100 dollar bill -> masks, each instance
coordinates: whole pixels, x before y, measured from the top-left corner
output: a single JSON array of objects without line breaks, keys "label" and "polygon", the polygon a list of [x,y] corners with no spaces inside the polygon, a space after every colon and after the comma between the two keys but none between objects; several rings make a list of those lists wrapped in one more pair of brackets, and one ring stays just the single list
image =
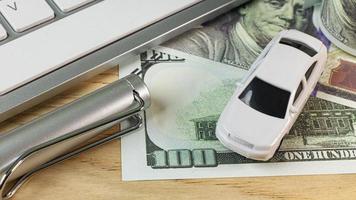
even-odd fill
[{"label": "100 dollar bill", "polygon": [[[246,71],[238,68],[190,55],[174,50],[166,48],[159,48],[144,53],[135,62],[124,67],[127,71],[139,67],[143,70],[143,78],[151,92],[152,100],[152,105],[144,114],[145,128],[140,131],[122,139],[122,148],[123,180],[171,179],[221,177],[283,175],[337,173],[349,173],[356,172],[356,168],[353,167],[356,162],[356,134],[355,130],[356,118],[356,110],[352,108],[313,97],[309,101],[290,133],[283,142],[280,149],[272,159],[268,162],[253,161],[230,151],[221,145],[215,136],[215,127],[218,117],[235,89],[235,83],[245,77]],[[260,123],[256,121],[256,126]]]}]

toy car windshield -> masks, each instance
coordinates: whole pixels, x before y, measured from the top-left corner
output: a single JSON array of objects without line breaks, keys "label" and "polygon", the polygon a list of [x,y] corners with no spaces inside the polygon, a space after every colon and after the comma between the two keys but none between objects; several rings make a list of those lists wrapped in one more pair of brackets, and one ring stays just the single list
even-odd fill
[{"label": "toy car windshield", "polygon": [[255,77],[244,90],[238,98],[247,105],[256,110],[265,114],[275,117],[283,119],[285,116],[290,96],[290,92],[287,91],[274,86],[256,77]]}]

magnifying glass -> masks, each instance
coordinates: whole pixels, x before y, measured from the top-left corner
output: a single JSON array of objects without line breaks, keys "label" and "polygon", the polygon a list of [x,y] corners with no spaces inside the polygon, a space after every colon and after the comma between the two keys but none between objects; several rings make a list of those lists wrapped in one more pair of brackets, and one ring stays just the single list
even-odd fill
[{"label": "magnifying glass", "polygon": [[[138,76],[139,72],[135,71],[133,73],[93,93],[79,99],[23,126],[6,133],[0,137],[0,199],[7,199],[12,197],[17,190],[31,175],[40,170],[92,148],[110,141],[132,132],[140,128],[143,123],[140,112],[146,109],[150,106],[150,94],[148,89],[142,79]],[[119,124],[121,131],[106,137],[92,141],[94,139],[104,131]]]}]

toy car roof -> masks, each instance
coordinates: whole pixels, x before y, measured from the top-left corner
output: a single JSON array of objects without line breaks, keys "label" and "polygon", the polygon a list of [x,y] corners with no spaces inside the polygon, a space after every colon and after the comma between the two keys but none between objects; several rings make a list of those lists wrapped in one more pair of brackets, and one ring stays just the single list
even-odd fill
[{"label": "toy car roof", "polygon": [[271,48],[267,56],[264,57],[260,65],[256,71],[256,76],[265,81],[276,86],[286,90],[292,92],[297,88],[306,72],[315,61],[314,56],[319,53],[322,45],[320,41],[306,34],[302,33],[293,30],[289,30],[282,33],[279,38]]}]

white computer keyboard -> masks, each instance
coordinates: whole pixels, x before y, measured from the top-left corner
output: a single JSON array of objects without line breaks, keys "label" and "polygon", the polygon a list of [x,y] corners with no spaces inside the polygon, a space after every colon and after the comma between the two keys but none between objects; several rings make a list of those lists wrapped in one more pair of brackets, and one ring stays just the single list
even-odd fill
[{"label": "white computer keyboard", "polygon": [[[55,19],[56,15],[53,9],[50,4],[43,0],[0,0],[0,12],[11,27],[14,31],[20,33],[50,20]],[[96,0],[51,0],[50,3],[62,12],[61,15],[62,16],[68,15],[71,11],[89,4],[94,2]],[[8,34],[3,25],[0,24],[0,40],[3,40],[7,38]]]},{"label": "white computer keyboard", "polygon": [[[106,0],[100,1],[84,0],[0,0],[0,11],[4,19],[1,31],[1,36],[6,42],[8,34],[9,41],[0,46],[0,64],[1,68],[0,77],[0,95],[8,92],[85,55],[146,26],[184,8],[200,1],[201,0],[181,0],[177,1],[157,0],[144,1],[140,0]],[[64,12],[69,12],[88,3],[94,3],[93,5],[67,16]],[[33,31],[26,34],[21,35],[21,33],[43,23],[52,22]],[[57,16],[61,18],[60,20],[54,20]],[[17,39],[13,37],[20,35]],[[7,26],[6,30],[3,28]]]},{"label": "white computer keyboard", "polygon": [[249,0],[112,0],[0,0],[0,122],[13,116],[59,93],[81,81],[115,66],[132,55],[139,53],[151,47],[159,44],[227,11]]}]

